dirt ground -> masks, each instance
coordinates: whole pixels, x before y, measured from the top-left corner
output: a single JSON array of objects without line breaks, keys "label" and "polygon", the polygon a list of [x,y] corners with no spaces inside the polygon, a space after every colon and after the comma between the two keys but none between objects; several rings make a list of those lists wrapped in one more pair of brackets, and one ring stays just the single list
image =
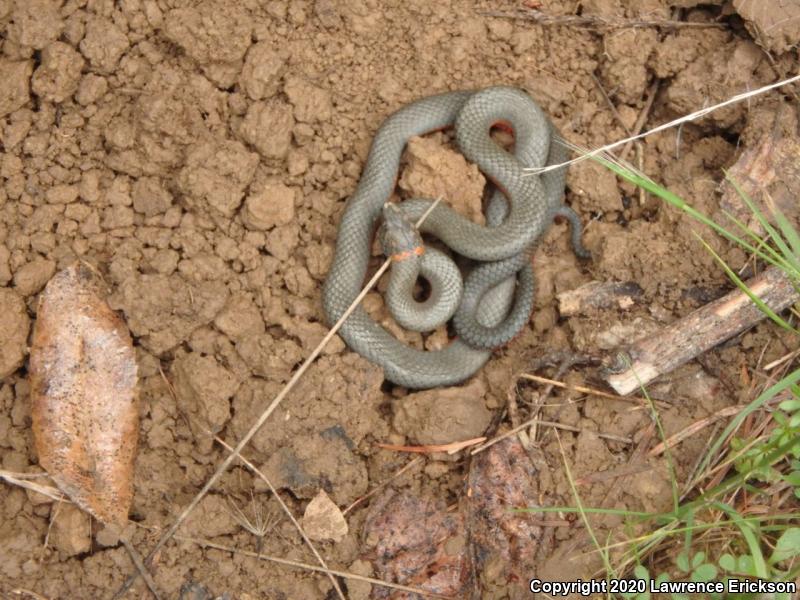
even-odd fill
[{"label": "dirt ground", "polygon": [[[39,472],[32,442],[25,355],[39,293],[55,271],[79,257],[97,266],[111,289],[110,304],[123,315],[135,339],[140,374],[141,428],[131,520],[134,545],[145,554],[226,456],[208,432],[238,441],[326,331],[320,297],[345,199],[354,190],[374,132],[385,117],[408,101],[437,92],[502,84],[521,87],[537,100],[569,141],[592,147],[627,136],[655,89],[648,127],[797,72],[795,21],[757,7],[776,3],[669,0],[543,0],[534,4],[546,14],[661,19],[720,23],[720,27],[628,28],[557,26],[486,14],[521,9],[517,2],[401,0],[0,0],[0,449],[3,470]],[[555,374],[547,360],[567,351],[597,357],[715,298],[731,286],[694,234],[698,232],[737,268],[747,258],[677,211],[619,181],[600,167],[584,162],[569,171],[567,201],[581,216],[593,261],[581,263],[569,249],[567,225],[557,222],[536,251],[537,301],[529,327],[462,388],[411,393],[384,383],[382,372],[334,340],[243,453],[269,475],[297,516],[322,488],[342,510],[388,479],[412,459],[375,445],[445,443],[494,432],[511,393],[524,417],[543,392],[542,385],[515,380],[519,373]],[[594,476],[579,488],[584,505],[657,511],[670,505],[664,458],[648,459],[649,470],[627,477],[595,477],[625,465],[637,448],[653,439],[648,415],[631,404],[556,390],[546,401],[541,417],[578,428],[580,432],[541,430],[529,453],[537,475],[533,502],[545,506],[575,505],[562,460],[578,479]],[[49,598],[108,598],[134,569],[124,549],[77,509],[3,483],[0,487],[0,595],[19,587]],[[717,212],[722,170],[766,131],[796,134],[797,117],[792,96],[773,93],[716,112],[691,125],[650,137],[627,157],[706,214]],[[151,570],[165,598],[177,598],[187,582],[233,599],[335,598],[327,577],[181,541],[166,545]],[[668,435],[746,397],[747,370],[783,355],[786,345],[772,326],[762,325],[652,385],[651,393],[667,403],[660,414]],[[481,201],[484,177],[455,151],[444,133],[412,143],[398,193],[440,195],[473,214]],[[253,551],[259,541],[236,522],[232,502],[249,515],[255,503],[270,517],[279,515],[275,499],[248,470],[235,466],[191,515],[181,534]],[[590,576],[601,566],[579,520],[566,514],[539,527],[529,576],[564,580]],[[456,505],[464,495],[468,460],[440,456],[422,461],[390,486]],[[593,280],[633,282],[643,291],[631,307],[562,318],[555,295]],[[376,576],[363,532],[369,501],[347,513],[348,532],[340,541],[317,543],[330,567]],[[260,552],[314,563],[292,524],[282,519],[263,540]],[[680,444],[676,456],[679,475],[686,478],[706,442],[707,431]],[[471,590],[475,598],[521,597],[525,581]],[[573,366],[561,378],[572,384],[600,386],[595,366]],[[387,320],[379,290],[365,300],[376,319]],[[621,525],[618,517],[593,519],[601,538]],[[352,600],[370,597],[371,586],[355,582],[345,589]],[[140,580],[127,597],[147,597]],[[423,343],[419,336],[398,332],[411,343]]]}]

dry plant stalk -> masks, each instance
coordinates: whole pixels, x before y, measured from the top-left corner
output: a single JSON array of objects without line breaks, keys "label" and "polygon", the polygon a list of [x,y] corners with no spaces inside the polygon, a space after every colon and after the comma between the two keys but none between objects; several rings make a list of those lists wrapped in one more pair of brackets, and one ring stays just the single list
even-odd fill
[{"label": "dry plant stalk", "polygon": [[103,523],[123,527],[126,523],[133,492],[133,469],[137,444],[139,419],[136,395],[137,369],[131,338],[123,321],[106,304],[94,273],[84,264],[76,264],[61,271],[51,279],[40,299],[30,354],[30,371],[33,435],[39,461],[61,490],[75,503]]},{"label": "dry plant stalk", "polygon": [[[634,343],[628,350],[629,358],[614,365],[604,374],[604,378],[615,391],[622,395],[630,393],[661,375],[669,372],[700,354],[763,320],[766,316],[746,293],[738,289],[702,307],[658,332]],[[746,282],[747,287],[772,310],[777,313],[797,302],[800,298],[790,278],[777,267],[770,267],[757,277]]]}]

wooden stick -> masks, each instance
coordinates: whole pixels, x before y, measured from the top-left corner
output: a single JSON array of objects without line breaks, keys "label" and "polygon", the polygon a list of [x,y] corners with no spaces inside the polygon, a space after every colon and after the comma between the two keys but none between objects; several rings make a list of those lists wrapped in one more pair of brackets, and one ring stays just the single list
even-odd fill
[{"label": "wooden stick", "polygon": [[588,313],[594,310],[614,308],[629,309],[642,295],[642,288],[634,282],[605,282],[591,281],[575,289],[560,293],[556,295],[559,305],[559,312],[561,316],[571,316]]},{"label": "wooden stick", "polygon": [[[668,373],[702,353],[749,328],[764,319],[766,315],[753,303],[748,295],[738,289],[719,299],[704,306],[654,335],[649,335],[633,344],[628,350],[629,357],[620,359],[602,375],[605,380],[618,394],[626,395],[659,376]],[[772,310],[777,313],[797,302],[800,298],[790,279],[778,267],[770,267],[757,277],[746,282],[747,287]]]}]

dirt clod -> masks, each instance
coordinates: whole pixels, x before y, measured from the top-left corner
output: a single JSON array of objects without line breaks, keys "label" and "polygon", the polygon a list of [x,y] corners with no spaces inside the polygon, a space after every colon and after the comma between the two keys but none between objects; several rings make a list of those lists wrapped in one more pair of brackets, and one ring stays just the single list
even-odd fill
[{"label": "dirt clod", "polygon": [[73,556],[90,550],[92,540],[90,517],[77,507],[71,504],[66,504],[55,510],[49,540],[55,549],[67,556]]},{"label": "dirt clod", "polygon": [[21,297],[15,291],[5,288],[0,288],[0,379],[7,377],[23,364],[27,351],[27,341],[30,328],[30,320],[27,314],[25,305]]},{"label": "dirt clod", "polygon": [[491,419],[491,413],[486,409],[483,398],[486,390],[481,380],[477,378],[467,385],[462,387],[421,391],[395,401],[393,425],[396,430],[420,444],[440,444],[471,439],[482,436]]}]

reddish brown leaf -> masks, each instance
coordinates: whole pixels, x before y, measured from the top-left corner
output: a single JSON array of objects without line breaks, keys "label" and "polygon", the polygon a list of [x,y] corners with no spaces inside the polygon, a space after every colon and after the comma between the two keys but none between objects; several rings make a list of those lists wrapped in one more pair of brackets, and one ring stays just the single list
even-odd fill
[{"label": "reddish brown leaf", "polygon": [[[365,546],[369,551],[377,576],[384,580],[420,588],[426,591],[454,598],[468,598],[467,587],[470,581],[471,564],[467,547],[465,543],[463,513],[449,513],[443,503],[428,496],[417,496],[410,492],[396,493],[390,489],[373,502],[364,525]],[[372,598],[379,600],[422,600],[421,595],[374,587]]]},{"label": "reddish brown leaf", "polygon": [[33,432],[40,463],[63,491],[79,506],[105,524],[124,525],[132,499],[132,477],[138,434],[138,409],[136,399],[137,368],[130,335],[124,323],[106,304],[94,275],[86,266],[77,263],[52,277],[40,299],[30,354],[30,366]]},{"label": "reddish brown leaf", "polygon": [[535,575],[536,553],[540,548],[541,527],[536,524],[537,515],[511,510],[537,506],[537,473],[528,455],[516,438],[508,438],[475,457],[470,467],[468,484],[469,488],[467,507],[470,526],[469,536],[475,550],[477,572],[482,584],[487,588],[497,585],[507,585],[514,591],[510,597],[523,596],[527,593],[523,583]]}]

